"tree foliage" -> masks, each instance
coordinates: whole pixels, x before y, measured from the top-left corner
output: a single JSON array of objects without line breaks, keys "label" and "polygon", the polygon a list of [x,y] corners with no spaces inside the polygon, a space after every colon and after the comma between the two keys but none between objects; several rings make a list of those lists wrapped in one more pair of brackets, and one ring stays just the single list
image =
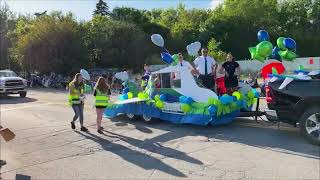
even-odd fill
[{"label": "tree foliage", "polygon": [[96,3],[96,8],[93,13],[93,15],[98,15],[105,16],[109,14],[109,7],[106,2],[102,1],[104,0],[99,0],[97,4]]}]

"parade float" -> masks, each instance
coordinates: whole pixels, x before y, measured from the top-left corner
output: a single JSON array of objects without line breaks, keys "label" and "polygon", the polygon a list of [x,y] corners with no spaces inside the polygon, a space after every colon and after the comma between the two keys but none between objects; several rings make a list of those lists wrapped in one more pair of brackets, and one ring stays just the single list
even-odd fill
[{"label": "parade float", "polygon": [[[136,87],[130,80],[126,72],[118,72],[115,77],[122,80],[124,87],[123,91],[116,100],[110,100],[109,104],[105,111],[105,117],[112,118],[124,113],[130,119],[138,117],[142,117],[143,120],[147,122],[157,119],[179,124],[214,125],[230,124],[237,116],[246,116],[261,115],[264,113],[259,111],[256,105],[253,110],[254,105],[258,102],[259,93],[249,85],[239,81],[239,90],[230,95],[226,94],[219,96],[213,91],[205,88],[201,85],[187,68],[175,65],[178,63],[177,55],[170,55],[164,46],[164,41],[160,34],[155,34],[151,36],[152,42],[163,49],[161,55],[161,59],[169,66],[152,73],[146,83],[144,91],[138,92]],[[202,46],[198,41],[187,46],[188,54],[195,57]],[[173,74],[178,75],[179,79],[174,78]]]}]

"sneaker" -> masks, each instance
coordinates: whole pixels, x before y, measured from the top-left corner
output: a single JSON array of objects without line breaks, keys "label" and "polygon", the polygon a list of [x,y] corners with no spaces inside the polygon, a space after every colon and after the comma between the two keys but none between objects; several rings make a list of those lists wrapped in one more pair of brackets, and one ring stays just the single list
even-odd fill
[{"label": "sneaker", "polygon": [[86,127],[82,126],[80,130],[85,132],[89,131],[88,130]]},{"label": "sneaker", "polygon": [[75,125],[73,121],[71,123],[71,128],[74,129],[75,129]]},{"label": "sneaker", "polygon": [[101,125],[100,130],[104,130],[104,129]]},{"label": "sneaker", "polygon": [[96,131],[100,134],[103,134],[102,130],[100,129]]}]

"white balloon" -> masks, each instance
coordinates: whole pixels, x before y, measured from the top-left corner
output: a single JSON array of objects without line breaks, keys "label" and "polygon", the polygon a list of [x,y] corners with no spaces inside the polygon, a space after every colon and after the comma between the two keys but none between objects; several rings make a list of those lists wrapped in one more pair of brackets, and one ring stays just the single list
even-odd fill
[{"label": "white balloon", "polygon": [[125,71],[121,72],[119,72],[115,74],[115,78],[119,79],[125,82],[126,81],[129,79],[129,76],[127,72]]},{"label": "white balloon", "polygon": [[191,55],[191,49],[189,44],[186,48],[189,55]]},{"label": "white balloon", "polygon": [[197,41],[198,42],[194,42],[194,46],[196,51],[199,51],[201,47],[201,43]]},{"label": "white balloon", "polygon": [[160,47],[164,47],[164,41],[163,37],[159,34],[153,34],[151,37],[151,41],[156,45]]},{"label": "white balloon", "polygon": [[198,51],[199,51],[201,47],[201,43],[197,41],[198,42],[194,42],[187,46],[188,54],[191,56],[196,56],[198,55]]},{"label": "white balloon", "polygon": [[86,80],[90,80],[90,76],[88,72],[86,70],[82,69],[80,71],[81,76]]}]

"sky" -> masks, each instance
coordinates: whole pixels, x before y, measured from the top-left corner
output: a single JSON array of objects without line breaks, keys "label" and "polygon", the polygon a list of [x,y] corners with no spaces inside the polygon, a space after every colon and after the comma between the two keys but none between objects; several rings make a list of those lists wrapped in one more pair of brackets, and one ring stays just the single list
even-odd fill
[{"label": "sky", "polygon": [[[46,10],[50,11],[57,10],[61,11],[65,13],[70,11],[74,13],[79,20],[87,20],[91,19],[93,11],[98,0],[0,0],[1,5],[5,3],[9,5],[10,10],[18,14],[33,14],[37,12],[42,12]],[[108,5],[111,11],[115,7],[121,7],[123,6],[149,10],[156,8],[164,8],[176,7],[180,3],[185,4],[186,8],[190,9],[195,8],[203,9],[208,8],[213,8],[223,2],[223,0],[104,0]]]}]

